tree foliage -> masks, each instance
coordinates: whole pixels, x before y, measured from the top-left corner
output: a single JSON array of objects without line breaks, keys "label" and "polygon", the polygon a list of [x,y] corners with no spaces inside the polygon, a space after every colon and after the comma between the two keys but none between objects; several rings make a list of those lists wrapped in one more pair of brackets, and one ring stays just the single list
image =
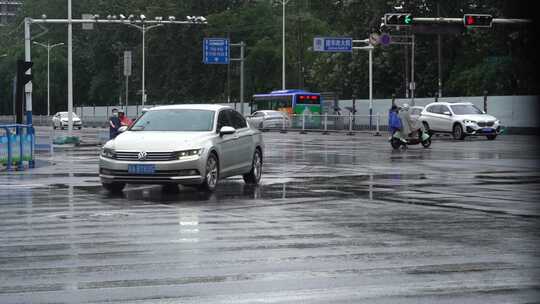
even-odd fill
[{"label": "tree foliage", "polygon": [[[220,102],[239,99],[239,63],[233,61],[229,67],[223,65],[203,65],[202,60],[202,40],[206,37],[229,37],[232,43],[246,42],[246,100],[252,94],[281,88],[281,46],[282,5],[273,1],[225,0],[220,1],[202,0],[73,0],[73,17],[78,18],[83,13],[99,14],[103,19],[108,15],[144,14],[148,17],[199,15],[207,16],[209,25],[163,26],[147,31],[146,84],[149,103]],[[402,1],[356,0],[320,1],[310,0],[291,0],[287,6],[286,27],[287,87],[320,91],[336,91],[343,98],[368,97],[368,53],[356,50],[353,54],[326,54],[312,52],[311,47],[314,36],[348,36],[363,40],[374,32],[380,32],[381,16],[399,6],[416,16],[437,17],[437,5],[441,16],[458,17],[466,13],[488,13],[500,18],[527,18],[531,14],[522,9],[528,2],[518,5],[502,0],[465,0],[451,1],[419,0]],[[535,32],[532,26],[496,25],[490,29],[465,29],[460,33],[442,36],[442,71],[443,93],[447,96],[480,95],[486,91],[491,95],[522,94],[539,94]],[[81,25],[74,25],[74,98],[76,105],[96,105],[115,104],[124,99],[123,52],[130,49],[133,53],[133,73],[129,80],[130,103],[141,103],[141,32],[131,26],[98,24],[92,31],[82,30]],[[12,113],[12,82],[15,75],[16,59],[24,57],[23,16],[38,18],[44,13],[49,18],[67,18],[66,0],[25,0],[18,22],[0,28],[0,53],[8,56],[0,59],[0,113]],[[393,94],[399,97],[405,96],[406,51],[403,46],[392,45],[388,47],[377,47],[374,52],[374,98],[388,98]],[[416,34],[415,76],[417,85],[416,96],[433,96],[437,90],[437,35]],[[57,47],[51,53],[51,94],[53,111],[65,110],[66,104],[67,55],[66,47]],[[32,51],[34,82],[34,111],[44,114],[46,99],[46,50],[34,45]],[[32,39],[44,43],[67,42],[66,25],[33,25],[32,29]],[[406,31],[385,30],[395,35],[411,34]],[[232,57],[239,57],[239,48],[232,48]]]}]

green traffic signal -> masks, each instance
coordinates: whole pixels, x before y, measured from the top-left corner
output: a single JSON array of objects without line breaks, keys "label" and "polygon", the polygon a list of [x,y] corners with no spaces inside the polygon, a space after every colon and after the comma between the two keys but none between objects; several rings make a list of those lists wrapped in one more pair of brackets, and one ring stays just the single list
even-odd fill
[{"label": "green traffic signal", "polygon": [[408,14],[405,18],[404,22],[406,23],[404,24],[411,24],[412,22],[412,17],[409,15]]}]

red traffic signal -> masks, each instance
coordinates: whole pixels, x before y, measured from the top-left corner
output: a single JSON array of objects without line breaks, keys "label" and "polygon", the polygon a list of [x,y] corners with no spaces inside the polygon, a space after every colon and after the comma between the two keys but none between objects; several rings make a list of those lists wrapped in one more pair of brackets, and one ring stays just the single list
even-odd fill
[{"label": "red traffic signal", "polygon": [[491,27],[492,25],[493,17],[492,15],[478,14],[465,14],[463,18],[463,22],[465,27]]}]

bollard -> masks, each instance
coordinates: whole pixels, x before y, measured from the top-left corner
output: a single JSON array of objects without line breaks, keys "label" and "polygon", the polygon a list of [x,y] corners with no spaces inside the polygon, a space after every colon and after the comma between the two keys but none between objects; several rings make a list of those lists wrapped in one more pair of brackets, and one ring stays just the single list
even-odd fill
[{"label": "bollard", "polygon": [[381,136],[380,131],[380,113],[376,113],[377,118],[376,121],[376,131],[374,135],[375,136]]},{"label": "bollard", "polygon": [[352,130],[352,122],[353,118],[352,120],[353,117],[350,113],[349,115],[349,133],[348,131],[347,135],[354,135],[354,132]]},{"label": "bollard", "polygon": [[327,127],[327,118],[328,114],[326,112],[324,115],[324,129],[323,134],[325,135],[329,134]]},{"label": "bollard", "polygon": [[305,115],[303,112],[302,117],[302,129],[300,133],[301,134],[306,134],[307,132],[305,130]]},{"label": "bollard", "polygon": [[280,133],[287,133],[286,126],[286,121],[285,117],[284,117],[282,125],[282,130],[281,128]]}]

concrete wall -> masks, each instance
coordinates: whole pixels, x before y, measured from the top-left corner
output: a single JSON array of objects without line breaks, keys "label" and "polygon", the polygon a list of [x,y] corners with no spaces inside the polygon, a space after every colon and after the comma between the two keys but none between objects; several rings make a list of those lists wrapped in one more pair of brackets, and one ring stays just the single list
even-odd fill
[{"label": "concrete wall", "polygon": [[[488,96],[488,105],[487,112],[493,115],[499,119],[505,127],[516,128],[540,128],[540,103],[539,96]],[[85,125],[90,125],[96,123],[106,125],[107,120],[113,107],[123,108],[119,106],[79,107],[74,108],[75,112],[82,118]],[[381,121],[381,125],[386,125],[386,116],[391,104],[391,99],[373,99],[373,115],[380,113],[382,117]],[[471,102],[481,109],[483,109],[483,96],[477,96],[473,97],[445,97],[438,100],[442,102]],[[365,116],[369,115],[369,101],[364,99],[356,100],[357,116]],[[339,105],[342,110],[340,115],[348,115],[348,111],[345,107],[352,107],[352,100],[340,100]],[[132,118],[141,113],[141,106],[130,106],[127,110],[128,116]],[[434,98],[417,98],[414,105],[424,106],[434,101]],[[44,122],[48,124],[51,118],[41,117],[34,117],[35,125]],[[13,116],[0,116],[0,123],[14,122]],[[396,104],[401,105],[405,103],[410,103],[410,99],[396,99]],[[250,114],[249,102],[244,103],[244,115]],[[230,103],[229,105],[240,111],[240,104]],[[324,103],[331,103],[328,100]],[[150,105],[147,107],[152,107],[155,105]]]},{"label": "concrete wall", "polygon": [[[539,96],[488,96],[487,101],[487,112],[501,120],[502,124],[507,127],[522,128],[540,128],[540,101]],[[446,97],[438,99],[441,102],[471,102],[479,108],[483,110],[483,96],[477,96],[473,97]],[[373,114],[379,113],[386,116],[391,104],[391,99],[373,99]],[[369,115],[369,100],[356,100],[356,115]],[[420,106],[424,106],[430,103],[434,102],[434,98],[419,98],[415,100],[415,105]],[[347,107],[352,107],[352,100],[339,100],[339,105],[343,110]],[[396,99],[396,104],[399,105],[406,103],[410,104],[410,99]],[[349,111],[345,110],[340,113],[347,115]],[[382,119],[382,124],[386,125],[386,120]]]}]

